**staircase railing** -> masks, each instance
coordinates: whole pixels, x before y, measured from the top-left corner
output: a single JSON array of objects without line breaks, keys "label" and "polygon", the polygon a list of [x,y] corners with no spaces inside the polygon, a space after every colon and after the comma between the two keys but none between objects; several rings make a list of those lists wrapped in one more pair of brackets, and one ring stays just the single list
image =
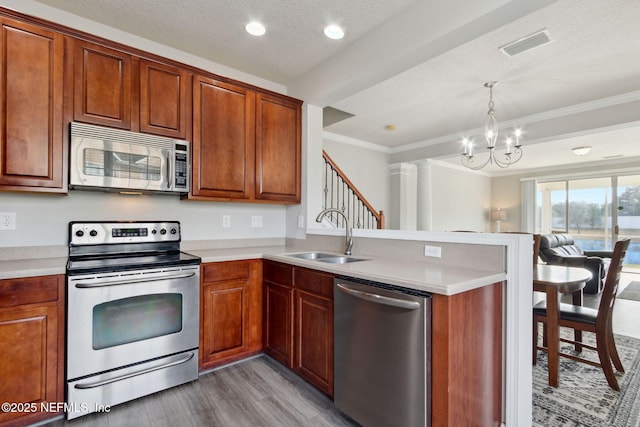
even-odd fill
[{"label": "staircase railing", "polygon": [[[372,206],[357,189],[340,168],[336,164],[327,153],[323,149],[324,168],[323,187],[324,197],[324,209],[335,208],[341,210],[349,219],[351,227],[355,228],[384,229],[384,215],[383,211],[376,211]],[[339,215],[331,214],[326,217],[332,223],[338,227],[344,227],[344,218]]]}]

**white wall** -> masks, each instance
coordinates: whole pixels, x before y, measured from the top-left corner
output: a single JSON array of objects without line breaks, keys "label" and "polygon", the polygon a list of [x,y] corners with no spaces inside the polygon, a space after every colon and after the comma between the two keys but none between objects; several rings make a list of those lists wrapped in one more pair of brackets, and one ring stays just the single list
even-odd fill
[{"label": "white wall", "polygon": [[[54,195],[28,194],[0,192],[0,212],[16,212],[16,230],[0,231],[0,247],[68,245],[68,225],[69,221],[100,220],[181,220],[182,236],[183,240],[208,240],[250,238],[285,238],[285,207],[280,205],[228,203],[222,202],[183,201],[177,196],[126,196],[114,193],[107,193],[88,191],[70,191],[68,196]],[[263,228],[251,228],[251,216],[262,216]],[[231,228],[222,228],[222,215],[231,215]]]},{"label": "white wall", "polygon": [[389,192],[388,155],[383,152],[333,140],[325,135],[323,139],[323,148],[375,209],[379,211],[389,212],[390,202]]},{"label": "white wall", "polygon": [[[500,208],[506,212],[507,219],[501,223],[501,232],[516,232],[523,231],[521,225],[521,218],[522,214],[521,207],[521,185],[520,176],[505,176],[503,177],[495,177],[491,179],[491,205],[492,209]],[[495,222],[493,222],[492,227],[495,232]]]},{"label": "white wall", "polygon": [[482,232],[491,232],[487,220],[491,206],[491,178],[485,174],[469,171],[440,162],[434,161],[431,166],[431,177],[432,231],[443,231],[464,230]]}]

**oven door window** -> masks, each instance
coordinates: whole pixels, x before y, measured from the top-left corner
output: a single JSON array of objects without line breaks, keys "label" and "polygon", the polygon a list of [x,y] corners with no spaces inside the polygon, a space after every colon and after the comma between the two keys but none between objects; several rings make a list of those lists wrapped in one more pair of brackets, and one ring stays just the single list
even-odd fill
[{"label": "oven door window", "polygon": [[181,331],[183,322],[182,316],[183,310],[182,293],[164,293],[138,296],[116,300],[96,305],[93,309],[93,349],[97,350],[167,335]]},{"label": "oven door window", "polygon": [[84,174],[90,176],[109,177],[141,180],[150,181],[161,181],[161,171],[162,159],[158,156],[129,153],[90,148],[84,150],[84,160],[83,164]]}]

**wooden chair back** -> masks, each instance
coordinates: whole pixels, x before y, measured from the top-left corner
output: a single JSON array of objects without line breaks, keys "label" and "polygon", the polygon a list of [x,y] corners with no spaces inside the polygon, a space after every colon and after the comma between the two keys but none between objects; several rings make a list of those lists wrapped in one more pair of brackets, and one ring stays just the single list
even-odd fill
[{"label": "wooden chair back", "polygon": [[613,307],[615,303],[621,273],[624,259],[630,243],[630,239],[623,239],[616,242],[604,285],[598,310],[596,324],[610,322],[612,314]]}]

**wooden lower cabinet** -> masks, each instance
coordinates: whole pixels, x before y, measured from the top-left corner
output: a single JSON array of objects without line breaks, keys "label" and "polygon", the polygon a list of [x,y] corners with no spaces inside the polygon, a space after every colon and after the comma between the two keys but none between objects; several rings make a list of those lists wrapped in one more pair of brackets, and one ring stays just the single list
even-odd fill
[{"label": "wooden lower cabinet", "polygon": [[264,351],[271,356],[289,368],[293,368],[293,267],[289,265],[270,261],[264,261],[263,268],[264,290],[264,318],[263,322],[264,338]]},{"label": "wooden lower cabinet", "polygon": [[41,410],[49,402],[54,409],[57,403],[64,402],[64,275],[0,280],[0,401],[18,405],[10,411],[0,411],[0,427],[25,425],[57,415],[59,411]]},{"label": "wooden lower cabinet", "polygon": [[333,284],[333,275],[312,270],[295,267],[294,272],[294,305],[295,309],[294,332],[295,347],[294,354],[294,371],[309,382],[328,395],[333,396],[334,375],[333,358],[334,351],[333,344],[334,337]]},{"label": "wooden lower cabinet", "polygon": [[262,349],[262,311],[261,260],[243,260],[226,262],[206,263],[201,266],[201,312],[200,369],[208,369],[259,353]]},{"label": "wooden lower cabinet", "polygon": [[265,352],[288,367],[329,396],[333,395],[333,275],[317,271],[271,261],[264,261],[264,277],[265,297],[264,320]]}]

